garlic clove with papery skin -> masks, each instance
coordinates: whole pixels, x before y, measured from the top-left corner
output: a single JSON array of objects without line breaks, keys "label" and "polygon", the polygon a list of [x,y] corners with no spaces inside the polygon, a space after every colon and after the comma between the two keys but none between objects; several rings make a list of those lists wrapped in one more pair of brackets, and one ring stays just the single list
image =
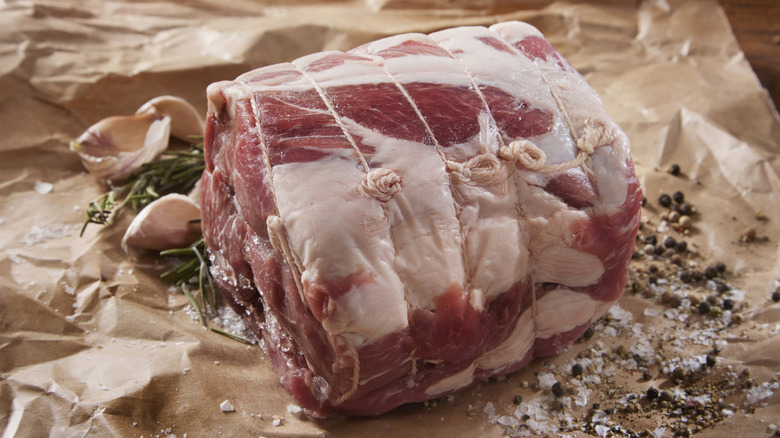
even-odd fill
[{"label": "garlic clove with papery skin", "polygon": [[203,135],[204,129],[204,123],[202,117],[194,107],[187,101],[175,96],[166,95],[155,97],[144,104],[137,110],[136,114],[157,114],[160,116],[169,116],[171,119],[171,135],[183,141],[190,141],[190,137]]},{"label": "garlic clove with papery skin", "polygon": [[123,237],[121,244],[126,253],[131,254],[134,249],[143,249],[160,251],[168,249],[183,248],[197,241],[202,235],[201,227],[199,222],[193,222],[200,218],[200,209],[196,203],[186,195],[178,194],[168,194],[154,201],[139,212],[127,229]]},{"label": "garlic clove with papery skin", "polygon": [[146,162],[151,161],[168,147],[172,118],[152,113],[145,113],[131,116],[112,116],[95,123],[69,145],[71,149],[79,154],[83,164],[89,172],[109,182],[120,182]]}]

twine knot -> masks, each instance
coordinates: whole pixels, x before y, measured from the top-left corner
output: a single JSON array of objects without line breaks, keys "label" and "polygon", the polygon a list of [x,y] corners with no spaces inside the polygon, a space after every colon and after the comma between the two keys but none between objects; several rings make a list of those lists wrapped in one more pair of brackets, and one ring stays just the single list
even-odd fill
[{"label": "twine knot", "polygon": [[401,179],[399,175],[392,170],[387,168],[377,168],[368,172],[362,181],[359,188],[362,194],[368,198],[373,198],[383,202],[388,202],[395,194],[401,190]]}]

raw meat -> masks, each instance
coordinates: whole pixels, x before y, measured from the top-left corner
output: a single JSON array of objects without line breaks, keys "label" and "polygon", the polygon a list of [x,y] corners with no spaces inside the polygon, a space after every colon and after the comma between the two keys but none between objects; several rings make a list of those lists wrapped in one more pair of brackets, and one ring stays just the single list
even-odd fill
[{"label": "raw meat", "polygon": [[637,228],[642,194],[632,166],[627,137],[607,115],[597,95],[535,27],[513,21],[485,27],[454,28],[427,35],[407,34],[383,39],[346,52],[329,51],[254,70],[234,80],[211,84],[205,141],[207,168],[203,176],[203,227],[219,289],[259,337],[276,373],[299,405],[312,416],[377,415],[405,403],[441,397],[489,377],[516,371],[536,357],[559,353],[622,295]]}]

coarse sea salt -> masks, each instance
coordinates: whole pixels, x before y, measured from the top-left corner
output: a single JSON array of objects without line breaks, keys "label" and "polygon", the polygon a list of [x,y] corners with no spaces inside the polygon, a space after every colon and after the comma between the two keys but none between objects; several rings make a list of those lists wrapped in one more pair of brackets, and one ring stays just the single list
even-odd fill
[{"label": "coarse sea salt", "polygon": [[50,193],[53,189],[53,184],[51,183],[46,182],[42,181],[36,181],[34,186],[34,190],[41,195]]},{"label": "coarse sea salt", "polygon": [[61,239],[69,236],[79,229],[81,225],[75,224],[50,224],[45,226],[33,225],[28,232],[23,235],[21,239],[21,242],[29,246],[33,246],[50,240]]},{"label": "coarse sea salt", "polygon": [[772,396],[775,392],[773,390],[780,387],[780,383],[776,382],[764,382],[763,384],[755,386],[748,391],[746,397],[745,401],[746,405],[754,405],[760,401]]},{"label": "coarse sea salt", "polygon": [[221,411],[226,413],[229,412],[235,412],[235,409],[232,405],[228,400],[225,400],[219,404]]}]

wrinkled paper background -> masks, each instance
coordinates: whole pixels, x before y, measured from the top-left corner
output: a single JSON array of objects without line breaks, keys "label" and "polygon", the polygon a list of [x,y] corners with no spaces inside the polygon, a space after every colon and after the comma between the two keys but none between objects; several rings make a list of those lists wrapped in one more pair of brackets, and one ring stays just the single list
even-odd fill
[{"label": "wrinkled paper background", "polygon": [[[544,368],[541,360],[504,381],[484,383],[435,406],[409,405],[376,418],[314,421],[288,413],[290,400],[256,346],[247,346],[203,329],[186,313],[187,301],[180,292],[157,279],[165,264],[157,260],[131,263],[118,246],[128,215],[103,230],[93,225],[79,238],[85,206],[106,188],[85,172],[67,144],[88,126],[105,116],[131,113],[149,98],[167,93],[184,97],[205,113],[205,87],[213,81],[231,79],[248,70],[322,50],[345,49],[392,34],[517,19],[535,24],[599,92],[609,111],[631,138],[637,171],[649,201],[663,191],[683,190],[701,212],[691,240],[702,257],[727,262],[734,284],[746,291],[743,314],[747,320],[731,333],[722,360],[738,369],[747,367],[758,381],[770,381],[780,367],[779,307],[767,299],[780,280],[778,219],[780,215],[780,124],[779,115],[741,53],[722,11],[714,1],[674,1],[549,3],[544,1],[346,0],[324,4],[312,1],[76,1],[6,1],[0,4],[0,402],[2,436],[268,436],[501,436],[504,430],[487,420],[481,409],[489,401],[501,409],[510,404],[521,380],[534,380],[534,372]],[[752,413],[739,412],[701,436],[768,436],[766,426],[780,418],[780,396],[774,394]],[[641,314],[646,301],[627,294],[620,303],[649,328],[658,322]],[[751,226],[769,240],[748,245],[739,243],[739,233]],[[677,162],[685,174],[675,179],[663,170]],[[224,414],[218,405],[228,399],[236,411]],[[572,359],[573,351],[551,359],[551,363]],[[650,220],[658,211],[651,206],[644,210]],[[756,221],[758,210],[770,220]]]}]

